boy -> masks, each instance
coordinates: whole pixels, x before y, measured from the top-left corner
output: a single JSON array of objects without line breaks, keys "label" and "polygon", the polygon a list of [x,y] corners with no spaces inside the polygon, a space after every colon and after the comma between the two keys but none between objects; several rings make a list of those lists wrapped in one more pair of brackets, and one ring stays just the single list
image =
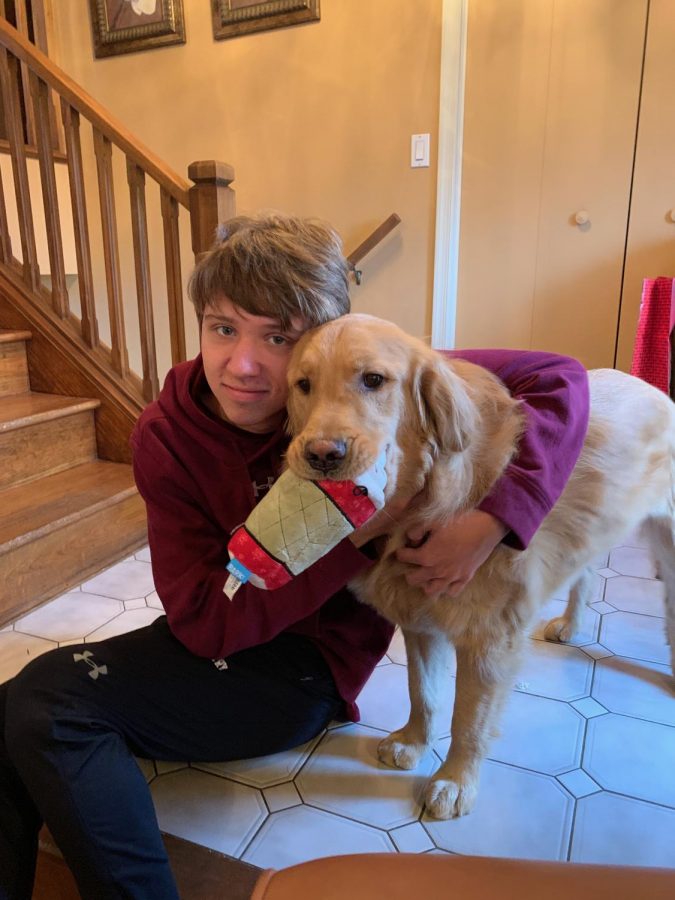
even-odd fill
[{"label": "boy", "polygon": [[[358,719],[356,697],[391,641],[392,626],[354,598],[345,585],[373,562],[372,539],[387,532],[387,522],[401,510],[386,508],[286,586],[270,593],[245,584],[230,601],[223,592],[228,538],[279,475],[288,438],[285,433],[286,369],[294,343],[307,328],[349,312],[348,273],[338,236],[322,223],[277,215],[234,218],[223,227],[214,250],[195,268],[189,287],[200,325],[201,356],[170,371],[159,399],[142,412],[132,437],[136,483],[147,504],[149,540],[155,585],[167,613],[147,628],[94,644],[61,648],[39,657],[0,690],[0,720],[4,722],[4,742],[0,743],[0,897],[28,899],[31,894],[37,829],[45,819],[73,871],[84,900],[115,898],[178,898],[160,835],[149,790],[133,757],[211,761],[266,755],[299,745],[316,735],[335,717]],[[517,457],[486,502],[457,522],[435,529],[422,548],[400,551],[411,566],[409,578],[432,592],[460,590],[501,539],[523,548],[561,492],[577,458],[588,421],[586,371],[573,360],[548,354],[468,350],[460,355],[492,369],[525,404],[529,423]],[[73,657],[85,647],[106,673],[93,681]]]}]

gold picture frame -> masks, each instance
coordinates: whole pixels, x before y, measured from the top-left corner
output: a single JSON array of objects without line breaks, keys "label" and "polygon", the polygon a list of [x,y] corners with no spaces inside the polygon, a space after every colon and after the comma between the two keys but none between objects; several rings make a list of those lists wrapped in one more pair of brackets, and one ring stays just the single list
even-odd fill
[{"label": "gold picture frame", "polygon": [[213,34],[216,41],[251,33],[320,20],[320,0],[269,0],[263,3],[256,0],[212,0],[213,20]]},{"label": "gold picture frame", "polygon": [[90,7],[95,58],[101,58],[161,47],[185,42],[185,30],[183,8],[183,0],[90,0]]}]

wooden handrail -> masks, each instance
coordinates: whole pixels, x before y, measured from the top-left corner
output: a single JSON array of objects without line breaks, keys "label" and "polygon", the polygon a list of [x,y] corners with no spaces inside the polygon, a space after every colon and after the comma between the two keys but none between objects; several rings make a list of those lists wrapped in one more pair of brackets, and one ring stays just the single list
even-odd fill
[{"label": "wooden handrail", "polygon": [[397,226],[401,222],[400,215],[393,213],[379,226],[360,244],[345,258],[353,271],[360,260],[373,250],[376,245],[383,240],[385,236]]},{"label": "wooden handrail", "polygon": [[4,20],[0,17],[0,44],[31,69],[83,116],[91,122],[94,127],[112,143],[118,147],[134,162],[138,165],[183,206],[189,210],[189,183],[174,171],[130,132],[121,122],[114,117],[46,56]]}]

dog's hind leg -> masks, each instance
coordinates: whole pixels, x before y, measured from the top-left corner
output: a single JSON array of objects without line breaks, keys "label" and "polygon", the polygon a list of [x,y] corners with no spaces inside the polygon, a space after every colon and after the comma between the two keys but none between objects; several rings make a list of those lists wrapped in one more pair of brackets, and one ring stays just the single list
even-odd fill
[{"label": "dog's hind leg", "polygon": [[379,759],[389,765],[408,770],[416,767],[433,741],[447,729],[450,718],[449,700],[451,679],[450,668],[452,648],[446,637],[439,632],[413,632],[403,629],[406,648],[409,690],[411,709],[408,723],[401,729],[391,734],[381,742],[378,748]]},{"label": "dog's hind leg", "polygon": [[592,595],[593,582],[595,575],[591,568],[587,566],[570,588],[567,606],[563,615],[552,619],[548,622],[544,630],[544,636],[546,640],[554,642],[568,642],[580,628],[584,609],[591,599]]},{"label": "dog's hind leg", "polygon": [[658,569],[658,577],[664,583],[665,601],[665,618],[666,636],[671,649],[671,668],[675,676],[675,521],[668,517],[658,518],[654,517],[646,520],[644,524],[644,534],[648,540],[650,550]]},{"label": "dog's hind leg", "polygon": [[505,692],[511,690],[519,664],[523,640],[521,635],[515,634],[503,639],[498,646],[468,647],[457,646],[457,674],[456,693],[452,724],[452,740],[447,758],[434,775],[425,792],[426,811],[437,819],[446,819],[467,814],[473,808],[478,788],[480,766],[487,750],[491,734],[496,724],[496,718],[503,705]]}]

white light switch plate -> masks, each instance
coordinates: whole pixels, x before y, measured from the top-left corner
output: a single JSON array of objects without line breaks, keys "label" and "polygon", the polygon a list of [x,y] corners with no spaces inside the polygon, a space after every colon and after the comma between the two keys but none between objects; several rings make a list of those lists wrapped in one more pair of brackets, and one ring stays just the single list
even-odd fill
[{"label": "white light switch plate", "polygon": [[429,167],[430,134],[420,134],[412,135],[411,140],[411,167]]}]

